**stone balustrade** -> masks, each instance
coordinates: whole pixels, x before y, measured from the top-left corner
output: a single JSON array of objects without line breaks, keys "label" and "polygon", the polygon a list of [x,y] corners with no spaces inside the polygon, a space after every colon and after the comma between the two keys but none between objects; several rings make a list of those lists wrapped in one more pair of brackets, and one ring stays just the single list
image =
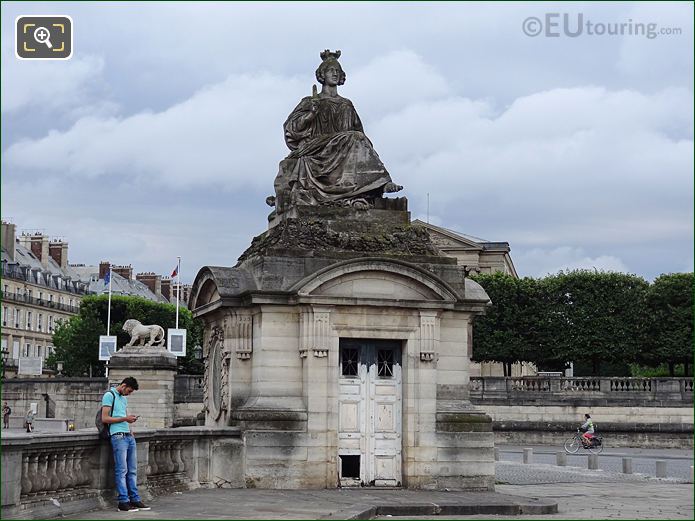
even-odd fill
[{"label": "stone balustrade", "polygon": [[470,393],[471,401],[477,404],[554,405],[599,406],[653,406],[676,407],[693,404],[693,377],[657,378],[606,377],[538,377],[526,376],[524,377],[470,377]]},{"label": "stone balustrade", "polygon": [[[29,519],[52,517],[102,507],[115,500],[113,480],[113,461],[110,442],[98,440],[95,431],[79,431],[64,433],[3,437],[1,441],[2,455],[2,519]],[[137,433],[138,459],[138,483],[143,497],[184,489],[203,487],[245,487],[243,471],[244,451],[240,430],[233,428],[218,428],[188,427],[175,429],[142,430]]]}]

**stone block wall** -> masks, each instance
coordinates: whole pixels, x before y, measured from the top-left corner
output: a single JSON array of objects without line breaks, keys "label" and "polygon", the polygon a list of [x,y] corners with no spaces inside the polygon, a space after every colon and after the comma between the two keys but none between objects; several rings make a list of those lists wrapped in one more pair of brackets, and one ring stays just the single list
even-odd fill
[{"label": "stone block wall", "polygon": [[618,406],[598,407],[574,406],[484,405],[480,408],[484,410],[493,418],[493,429],[497,443],[526,444],[562,444],[583,422],[583,415],[588,412],[594,421],[598,432],[602,433],[608,447],[693,448],[693,409],[689,407],[634,407]]},{"label": "stone block wall", "polygon": [[[461,313],[440,313],[407,308],[384,310],[377,307],[333,307],[328,311],[318,306],[309,311],[280,306],[263,306],[253,317],[254,338],[252,355],[248,357],[231,356],[230,387],[232,396],[227,406],[231,412],[230,421],[244,430],[246,447],[246,483],[248,487],[271,488],[331,488],[338,485],[339,379],[339,343],[341,338],[366,338],[402,341],[402,486],[428,489],[452,487],[489,490],[494,488],[493,434],[490,419],[467,403],[467,333],[469,320]],[[234,353],[237,339],[228,333],[236,330],[227,323],[224,351]],[[247,397],[241,408],[234,403],[235,390]],[[208,421],[225,422],[225,413],[208,416]],[[331,327],[321,329],[324,318]],[[223,329],[224,321],[212,325]]]},{"label": "stone block wall", "polygon": [[589,413],[596,424],[600,426],[606,423],[615,424],[678,424],[693,425],[694,416],[692,407],[598,406],[579,406],[567,405],[563,406],[553,405],[544,406],[540,405],[533,406],[523,405],[482,405],[478,406],[492,417],[493,421],[504,422],[564,423],[581,425],[585,413]]},{"label": "stone block wall", "polygon": [[[61,423],[65,420],[75,423],[75,429],[94,428],[94,418],[103,394],[109,387],[109,381],[105,378],[59,378],[9,379],[2,382],[2,402],[7,401],[12,410],[11,427],[16,428],[22,427],[25,415],[31,403],[37,403],[36,426],[38,430],[64,430],[64,425],[49,428],[49,423],[40,421],[45,418],[52,418]],[[203,410],[202,393],[197,390],[197,381],[202,377],[190,375],[176,375],[175,379],[174,392],[174,425],[196,425],[196,417]],[[144,399],[139,392],[133,396],[132,404]],[[118,383],[112,374],[110,386]],[[47,417],[46,396],[50,398]]]},{"label": "stone block wall", "polygon": [[2,401],[7,401],[12,410],[12,416],[17,418],[20,426],[23,422],[23,418],[32,403],[37,403],[37,418],[53,418],[74,421],[77,429],[94,426],[94,418],[103,394],[108,388],[107,378],[59,378],[13,379],[5,380],[2,385]]}]

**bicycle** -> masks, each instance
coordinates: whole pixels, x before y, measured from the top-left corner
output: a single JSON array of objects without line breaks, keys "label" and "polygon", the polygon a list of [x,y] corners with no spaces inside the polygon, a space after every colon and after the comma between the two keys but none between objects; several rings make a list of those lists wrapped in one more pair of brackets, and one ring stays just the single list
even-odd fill
[{"label": "bicycle", "polygon": [[589,444],[585,444],[581,436],[582,434],[579,428],[573,437],[566,440],[564,446],[565,451],[570,454],[574,454],[578,452],[581,447],[593,454],[598,454],[602,452],[603,448],[603,440],[601,435],[594,433]]}]

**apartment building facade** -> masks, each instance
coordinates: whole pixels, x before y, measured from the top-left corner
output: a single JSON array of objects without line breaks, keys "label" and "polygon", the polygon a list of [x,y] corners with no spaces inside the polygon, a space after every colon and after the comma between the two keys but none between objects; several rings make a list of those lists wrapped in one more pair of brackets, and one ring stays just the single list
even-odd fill
[{"label": "apartment building facade", "polygon": [[53,240],[41,233],[22,234],[17,237],[15,224],[2,222],[2,247],[0,260],[2,264],[1,310],[2,328],[1,340],[6,372],[16,369],[20,357],[39,357],[45,360],[53,351],[52,336],[59,322],[66,320],[78,313],[82,297],[88,292],[88,285],[78,280],[68,265],[68,243],[61,240]]}]

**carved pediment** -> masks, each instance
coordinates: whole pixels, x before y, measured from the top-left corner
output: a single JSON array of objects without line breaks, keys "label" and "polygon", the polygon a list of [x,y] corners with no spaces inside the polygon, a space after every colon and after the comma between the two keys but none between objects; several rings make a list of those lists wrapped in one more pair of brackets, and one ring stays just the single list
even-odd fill
[{"label": "carved pediment", "polygon": [[454,291],[430,273],[405,263],[377,258],[368,258],[340,263],[298,283],[295,288],[299,296],[331,298],[370,299],[385,299],[393,302],[404,301],[426,301],[455,302],[458,298]]},{"label": "carved pediment", "polygon": [[434,245],[440,249],[452,249],[481,250],[480,246],[469,241],[455,239],[428,228],[428,232]]},{"label": "carved pediment", "polygon": [[365,271],[340,276],[323,284],[310,293],[313,295],[356,298],[383,298],[401,300],[442,300],[441,296],[423,284],[401,276],[374,271],[369,272]]}]

